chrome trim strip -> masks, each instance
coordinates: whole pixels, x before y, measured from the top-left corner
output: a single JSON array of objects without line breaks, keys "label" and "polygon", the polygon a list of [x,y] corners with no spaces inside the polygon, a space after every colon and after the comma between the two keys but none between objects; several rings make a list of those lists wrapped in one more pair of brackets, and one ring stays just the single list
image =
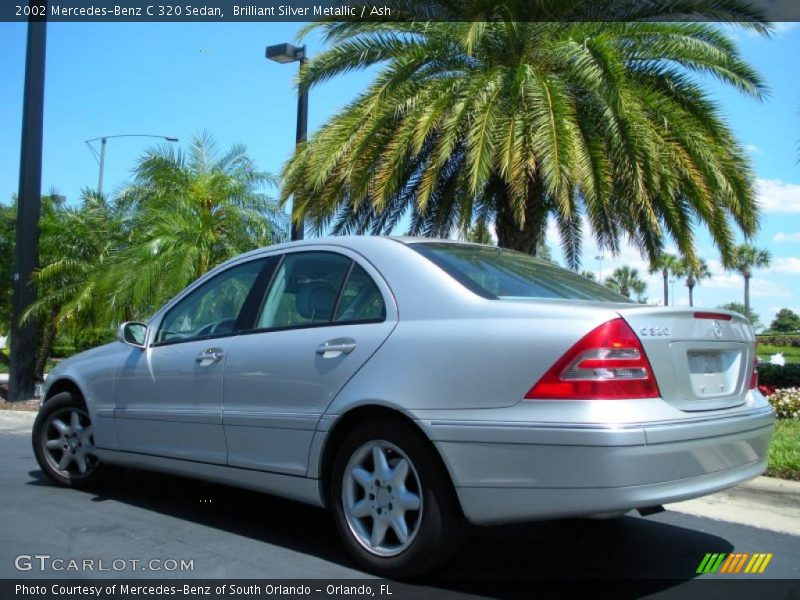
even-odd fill
[{"label": "chrome trim strip", "polygon": [[457,420],[439,420],[417,419],[430,426],[435,427],[445,426],[450,427],[456,426],[461,427],[496,427],[550,429],[583,429],[608,431],[632,429],[637,430],[643,427],[664,426],[673,426],[695,424],[712,421],[716,422],[750,418],[762,416],[774,415],[773,407],[765,407],[731,415],[721,415],[712,417],[692,418],[674,420],[626,423],[619,424],[550,422],[522,421]]}]

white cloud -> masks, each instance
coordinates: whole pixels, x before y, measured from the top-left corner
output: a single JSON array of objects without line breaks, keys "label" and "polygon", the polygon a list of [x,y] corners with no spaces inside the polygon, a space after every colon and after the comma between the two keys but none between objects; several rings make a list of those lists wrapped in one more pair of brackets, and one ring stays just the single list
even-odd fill
[{"label": "white cloud", "polygon": [[[775,35],[787,34],[796,29],[800,24],[800,23],[793,21],[785,21],[773,23],[773,26]],[[800,16],[795,10],[794,18]],[[783,4],[783,8],[785,9],[787,5]],[[780,15],[785,18],[788,15]]]},{"label": "white cloud", "polygon": [[788,286],[782,283],[776,283],[757,278],[753,278],[751,281],[751,286],[750,293],[753,298],[791,297],[792,293]]},{"label": "white cloud", "polygon": [[763,154],[764,152],[761,148],[754,144],[746,144],[745,143],[744,148],[748,153],[757,154]]},{"label": "white cloud", "polygon": [[787,183],[779,179],[758,179],[756,184],[758,201],[764,212],[781,213],[796,213],[800,212],[800,184]]},{"label": "white cloud", "polygon": [[711,278],[702,282],[703,288],[726,290],[743,288],[743,281],[741,275],[730,273],[725,273],[721,271],[712,269],[713,274]]},{"label": "white cloud", "polygon": [[781,258],[773,259],[772,266],[766,271],[773,273],[800,274],[800,258],[796,257],[785,257]]},{"label": "white cloud", "polygon": [[773,237],[773,241],[778,242],[796,242],[800,243],[800,232],[795,233],[791,233],[777,232]]}]

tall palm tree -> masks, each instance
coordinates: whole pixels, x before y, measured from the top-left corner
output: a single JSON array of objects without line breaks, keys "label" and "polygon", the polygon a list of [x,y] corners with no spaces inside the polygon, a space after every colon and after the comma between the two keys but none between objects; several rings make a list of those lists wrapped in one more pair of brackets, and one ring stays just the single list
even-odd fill
[{"label": "tall palm tree", "polygon": [[655,260],[651,262],[649,272],[652,273],[660,272],[663,279],[663,290],[664,306],[669,306],[669,275],[678,276],[682,275],[682,261],[676,255],[666,252],[662,252],[657,256]]},{"label": "tall palm tree", "polygon": [[263,193],[263,188],[274,183],[271,176],[256,169],[243,146],[237,145],[224,153],[218,153],[214,140],[206,133],[193,139],[186,153],[169,145],[149,150],[137,166],[134,184],[120,195],[119,203],[127,215],[126,223],[129,233],[129,243],[116,256],[104,280],[111,315],[114,319],[143,317],[205,272],[225,260],[248,250],[282,241],[286,236],[287,219],[277,203]]},{"label": "tall palm tree", "polygon": [[768,267],[771,262],[771,255],[769,251],[764,249],[759,249],[750,244],[743,244],[735,247],[730,263],[730,267],[738,272],[743,276],[744,282],[744,307],[747,315],[750,309],[750,281],[753,269]]},{"label": "tall palm tree", "polygon": [[707,279],[711,277],[711,273],[705,260],[699,257],[696,261],[691,261],[683,259],[681,267],[682,274],[686,276],[686,283],[689,293],[689,307],[693,306],[693,288],[700,283],[703,279]]},{"label": "tall palm tree", "polygon": [[606,278],[605,285],[625,296],[631,298],[631,294],[636,294],[637,300],[642,301],[647,288],[646,282],[642,280],[637,269],[625,265],[614,270],[611,276]]},{"label": "tall palm tree", "polygon": [[499,245],[534,254],[551,215],[558,225],[567,265],[578,267],[584,216],[600,247],[615,252],[626,237],[653,260],[671,239],[682,255],[695,256],[693,223],[706,225],[724,256],[732,247],[731,221],[746,234],[756,231],[758,218],[749,159],[694,75],[709,75],[759,100],[765,89],[760,76],[742,59],[729,35],[711,23],[686,21],[724,20],[764,33],[763,15],[743,0],[697,0],[525,2],[518,0],[443,2],[397,3],[415,18],[402,22],[331,22],[310,24],[305,31],[319,29],[331,47],[315,56],[303,67],[299,82],[301,91],[349,71],[381,65],[372,84],[298,149],[284,168],[283,202],[294,197],[294,217],[305,216],[315,228],[335,232],[389,232],[409,214],[412,234],[447,236],[454,230],[467,231],[475,221],[494,221]]}]

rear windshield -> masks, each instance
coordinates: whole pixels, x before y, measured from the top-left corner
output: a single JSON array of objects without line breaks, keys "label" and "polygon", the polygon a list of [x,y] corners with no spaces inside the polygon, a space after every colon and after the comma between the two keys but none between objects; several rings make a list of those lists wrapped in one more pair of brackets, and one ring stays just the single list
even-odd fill
[{"label": "rear windshield", "polygon": [[419,242],[408,245],[430,260],[467,288],[479,295],[493,299],[546,298],[631,303],[631,300],[602,285],[548,262],[536,259],[524,253],[486,246],[454,243]]}]

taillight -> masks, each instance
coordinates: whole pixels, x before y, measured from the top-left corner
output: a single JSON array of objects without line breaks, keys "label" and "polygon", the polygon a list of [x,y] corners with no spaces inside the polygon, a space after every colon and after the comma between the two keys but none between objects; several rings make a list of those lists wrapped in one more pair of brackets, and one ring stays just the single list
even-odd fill
[{"label": "taillight", "polygon": [[660,395],[651,366],[640,342],[631,328],[621,317],[597,327],[579,341],[558,360],[525,395],[525,399],[628,399],[656,397]]},{"label": "taillight", "polygon": [[758,369],[757,342],[754,346],[753,370],[752,372],[750,382],[749,389],[758,389]]}]

